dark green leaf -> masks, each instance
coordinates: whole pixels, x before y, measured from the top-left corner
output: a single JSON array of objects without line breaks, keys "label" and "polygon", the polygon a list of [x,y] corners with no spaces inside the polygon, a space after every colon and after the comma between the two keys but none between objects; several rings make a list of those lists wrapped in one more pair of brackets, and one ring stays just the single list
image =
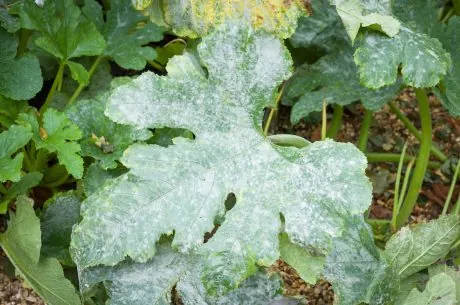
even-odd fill
[{"label": "dark green leaf", "polygon": [[12,125],[9,129],[1,133],[0,134],[0,182],[4,182],[10,180],[15,182],[20,180],[21,170],[23,158],[23,153],[21,152],[12,157],[12,155],[16,153],[17,150],[21,148],[26,144],[27,144],[32,137],[32,133],[25,127],[21,126]]}]

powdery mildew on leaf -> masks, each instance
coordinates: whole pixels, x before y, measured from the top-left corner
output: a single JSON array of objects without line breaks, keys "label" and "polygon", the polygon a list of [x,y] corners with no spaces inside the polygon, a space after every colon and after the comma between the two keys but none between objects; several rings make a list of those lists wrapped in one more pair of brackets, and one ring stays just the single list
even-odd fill
[{"label": "powdery mildew on leaf", "polygon": [[423,292],[418,291],[415,287],[411,292],[406,300],[402,305],[418,305],[422,304],[427,305],[446,305],[457,304],[456,296],[455,294],[456,288],[455,283],[449,275],[442,273],[435,276],[429,280]]},{"label": "powdery mildew on leaf", "polygon": [[460,219],[455,215],[451,215],[441,217],[426,224],[420,224],[412,230],[406,227],[403,228],[393,236],[388,242],[383,255],[390,264],[402,279],[426,268],[445,256],[453,244],[458,238],[460,234]]},{"label": "powdery mildew on leaf", "polygon": [[[233,287],[250,275],[255,263],[266,266],[271,264],[279,257],[278,236],[281,229],[280,213],[284,215],[286,232],[294,243],[325,252],[331,248],[331,239],[341,235],[345,225],[345,218],[366,211],[371,199],[371,186],[364,174],[366,159],[353,145],[336,143],[332,141],[316,142],[303,149],[276,148],[262,135],[260,126],[263,108],[275,102],[277,86],[290,74],[291,58],[279,40],[260,32],[255,32],[240,22],[226,24],[202,41],[198,48],[201,59],[207,69],[208,77],[191,54],[175,57],[168,64],[168,77],[163,77],[150,73],[145,73],[132,82],[116,89],[110,98],[106,114],[116,122],[134,125],[141,128],[165,126],[190,129],[195,135],[195,140],[176,138],[173,145],[165,148],[155,145],[135,144],[126,150],[121,161],[131,172],[106,183],[104,188],[90,196],[82,206],[83,221],[74,229],[72,240],[73,258],[82,269],[100,264],[115,265],[127,256],[138,262],[147,262],[155,253],[155,243],[163,233],[174,233],[173,247],[183,253],[198,251],[206,255],[211,254],[210,265],[217,264],[226,276],[225,287]],[[225,220],[211,239],[203,245],[203,234],[214,229],[214,219],[225,214],[225,200],[232,191],[238,200],[232,210],[226,213]],[[235,266],[218,262],[229,262],[245,267],[235,272]],[[231,254],[237,259],[224,260]]]},{"label": "powdery mildew on leaf", "polygon": [[[271,33],[280,38],[287,38],[292,35],[297,25],[297,20],[300,16],[308,14],[308,2],[303,0],[257,0],[251,1],[229,0],[160,0],[146,1],[132,0],[135,6],[146,13],[151,15],[153,21],[161,25],[168,24],[178,36],[187,36],[194,38],[209,34],[217,26],[229,20],[238,19],[243,19],[251,23],[254,28],[261,29]],[[158,16],[159,10],[164,12],[164,16]]]},{"label": "powdery mildew on leaf", "polygon": [[200,278],[203,262],[200,257],[180,254],[174,251],[166,244],[161,244],[155,257],[145,264],[125,262],[113,268],[109,267],[96,267],[85,270],[80,273],[80,284],[84,292],[96,283],[104,281],[113,305],[124,305],[133,304],[140,305],[163,304],[171,304],[172,290],[174,286],[184,305],[232,305],[236,304],[257,305],[265,305],[276,297],[281,292],[282,282],[277,276],[269,276],[260,272],[246,280],[237,290],[221,297],[213,297],[207,294]]}]

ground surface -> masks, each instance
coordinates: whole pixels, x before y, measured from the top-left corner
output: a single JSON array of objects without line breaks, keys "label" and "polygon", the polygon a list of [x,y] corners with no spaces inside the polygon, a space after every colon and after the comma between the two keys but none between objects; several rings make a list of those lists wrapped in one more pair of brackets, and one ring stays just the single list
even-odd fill
[{"label": "ground surface", "polygon": [[[384,107],[381,111],[374,112],[368,147],[369,152],[389,152],[400,153],[406,140],[409,144],[408,153],[415,155],[418,147],[418,142],[388,108]],[[452,174],[446,165],[444,169],[430,170],[426,177],[421,194],[410,221],[416,223],[423,222],[437,217],[440,213],[447,195]],[[390,219],[392,214],[393,193],[397,164],[391,163],[373,163],[368,166],[368,174],[374,184],[374,198],[370,214],[371,218]],[[310,285],[301,280],[295,271],[282,261],[278,261],[272,269],[280,273],[285,283],[285,291],[287,295],[300,296],[309,304],[314,305],[333,304],[334,295],[330,284],[321,279],[316,285]],[[433,124],[433,139],[446,155],[454,157],[460,155],[460,120],[456,120],[450,117],[436,99],[431,97]],[[5,274],[4,268],[0,266],[0,305],[19,305],[44,304],[33,292],[23,287],[20,280],[10,280]],[[321,127],[320,121],[314,118],[308,121],[304,121],[293,127],[289,122],[289,108],[283,106],[272,124],[274,133],[293,133],[313,141],[320,139]],[[356,143],[363,114],[363,110],[360,105],[353,105],[345,109],[342,127],[337,137],[338,141]],[[414,93],[408,90],[400,95],[396,101],[398,106],[415,125],[419,127],[418,113]],[[453,197],[454,202],[458,196],[457,190]]]}]

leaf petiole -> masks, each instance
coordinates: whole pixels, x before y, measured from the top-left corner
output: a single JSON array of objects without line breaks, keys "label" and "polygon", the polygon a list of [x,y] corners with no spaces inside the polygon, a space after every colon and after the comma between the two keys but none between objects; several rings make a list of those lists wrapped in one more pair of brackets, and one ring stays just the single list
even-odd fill
[{"label": "leaf petiole", "polygon": [[55,78],[46,99],[44,104],[41,107],[39,111],[39,112],[41,116],[47,109],[51,103],[53,99],[56,90],[59,84],[62,83],[63,74],[65,65],[65,61],[61,61]]},{"label": "leaf petiole", "polygon": [[333,117],[330,124],[328,129],[327,130],[326,137],[329,138],[334,139],[341,128],[343,115],[343,106],[336,104],[334,104],[333,109]]},{"label": "leaf petiole", "polygon": [[[69,100],[66,106],[67,107],[69,107],[78,97],[83,89],[86,88],[87,85],[80,83],[79,85]],[[88,80],[90,80],[100,63],[103,57],[104,56],[98,56],[92,65],[89,71],[88,72]]]},{"label": "leaf petiole", "polygon": [[372,111],[365,109],[364,116],[360,129],[360,133],[358,143],[358,148],[364,153],[366,152],[369,135],[369,131],[372,121]]}]

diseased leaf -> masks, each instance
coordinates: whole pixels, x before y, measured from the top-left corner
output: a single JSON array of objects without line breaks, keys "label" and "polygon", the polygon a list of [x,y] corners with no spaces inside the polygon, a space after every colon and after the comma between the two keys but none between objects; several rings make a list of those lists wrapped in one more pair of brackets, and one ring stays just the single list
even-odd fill
[{"label": "diseased leaf", "polygon": [[8,224],[8,230],[4,233],[0,235],[0,244],[17,271],[25,280],[43,299],[48,305],[80,305],[81,303],[73,285],[64,276],[62,268],[56,259],[52,258],[39,258],[40,254],[40,222],[36,216],[31,204],[31,200],[25,197],[20,197],[16,204],[17,210],[16,214],[10,212],[10,220]]},{"label": "diseased leaf", "polygon": [[0,95],[16,100],[29,99],[33,97],[39,92],[42,87],[43,81],[38,59],[34,55],[26,54],[16,58],[16,54],[18,45],[18,38],[0,27]]},{"label": "diseased leaf", "polygon": [[363,0],[330,0],[331,3],[336,6],[337,11],[342,20],[348,34],[353,43],[361,26],[371,28],[382,32],[391,37],[395,36],[399,31],[400,23],[398,20],[391,16],[390,1],[386,0],[385,1],[371,0],[361,1]]},{"label": "diseased leaf", "polygon": [[[278,85],[289,75],[291,62],[288,53],[279,40],[261,32],[256,32],[239,22],[224,25],[211,35],[204,38],[197,49],[208,72],[208,78],[193,56],[189,54],[172,58],[167,65],[168,77],[163,77],[147,72],[131,82],[116,89],[109,99],[106,114],[116,122],[134,125],[139,128],[171,127],[188,129],[194,133],[196,139],[175,138],[174,144],[166,148],[156,145],[134,144],[126,150],[121,161],[131,172],[105,183],[104,188],[90,196],[82,205],[83,221],[74,229],[71,249],[73,258],[81,269],[101,264],[113,266],[128,256],[137,262],[146,262],[155,255],[155,244],[162,234],[174,234],[173,247],[183,253],[198,252],[209,257],[207,266],[217,266],[225,282],[206,283],[207,289],[214,294],[236,286],[255,270],[254,263],[268,267],[279,257],[278,238],[281,228],[280,212],[284,215],[286,232],[292,242],[328,253],[334,237],[340,236],[350,215],[361,215],[368,207],[371,197],[370,183],[364,174],[366,159],[353,145],[327,141],[313,143],[303,149],[275,147],[260,131],[263,108],[274,104]],[[214,220],[225,213],[225,200],[230,192],[235,194],[236,202],[212,238],[203,244],[204,233],[214,230]]]},{"label": "diseased leaf", "polygon": [[455,284],[451,278],[445,273],[442,273],[435,276],[429,280],[424,291],[420,293],[415,287],[411,292],[406,300],[403,304],[406,305],[418,305],[422,304],[431,305],[449,305],[456,304],[457,302],[455,294]]},{"label": "diseased leaf", "polygon": [[37,172],[30,172],[21,177],[19,181],[15,183],[9,188],[7,193],[0,199],[0,214],[5,214],[7,211],[9,203],[13,200],[20,195],[24,195],[32,188],[39,184],[44,174]]},{"label": "diseased leaf", "polygon": [[79,154],[80,146],[76,141],[82,138],[82,134],[77,125],[70,121],[66,114],[58,111],[50,107],[43,115],[43,125],[40,126],[35,114],[29,112],[20,114],[18,121],[24,126],[28,128],[33,134],[33,139],[37,149],[45,149],[51,153],[56,153],[60,164],[64,165],[69,173],[76,178],[81,178],[83,174],[83,161]]},{"label": "diseased leaf", "polygon": [[83,179],[83,190],[87,197],[94,193],[98,190],[103,187],[104,183],[108,180],[115,178],[127,172],[124,168],[119,168],[108,170],[104,170],[97,162],[90,165],[87,170]]},{"label": "diseased leaf", "polygon": [[423,291],[429,279],[428,275],[423,273],[416,273],[406,278],[400,282],[400,286],[396,294],[395,299],[394,305],[403,305],[409,295],[414,288],[420,291]]},{"label": "diseased leaf", "polygon": [[85,291],[96,283],[104,281],[113,305],[119,305],[136,304],[140,305],[163,304],[171,304],[171,291],[174,286],[184,305],[231,305],[235,304],[264,305],[278,295],[281,291],[281,281],[275,276],[270,277],[260,272],[245,281],[238,290],[234,291],[223,297],[217,298],[207,295],[199,276],[203,265],[199,257],[179,254],[171,250],[169,246],[163,244],[158,247],[158,252],[156,256],[145,264],[134,263],[127,261],[115,267],[97,267],[85,270],[80,274],[81,286]]},{"label": "diseased leaf", "polygon": [[80,218],[80,206],[81,198],[74,192],[69,192],[65,193],[59,193],[54,196],[45,203],[45,210],[41,224],[42,238],[42,243],[41,254],[47,257],[53,257],[58,259],[63,265],[73,265],[72,260],[69,253],[69,249],[72,229],[73,225],[77,224]]},{"label": "diseased leaf", "polygon": [[41,48],[63,61],[73,58],[83,56],[92,56],[99,55],[103,52],[105,45],[104,39],[97,30],[95,25],[83,16],[78,6],[71,0],[66,0],[44,1],[44,6],[39,6],[32,0],[25,0],[22,8],[20,12],[22,26],[26,28],[39,31],[42,35],[36,39],[35,43]]},{"label": "diseased leaf", "polygon": [[449,265],[443,264],[439,264],[437,265],[433,265],[428,268],[428,271],[430,278],[442,273],[447,274],[453,280],[455,284],[456,296],[457,301],[460,300],[460,272],[457,267],[447,266]]},{"label": "diseased leaf", "polygon": [[391,304],[394,297],[394,292],[399,285],[399,280],[381,257],[374,243],[372,232],[368,225],[358,216],[348,218],[347,224],[347,228],[342,236],[338,237],[334,240],[334,249],[326,260],[326,267],[324,271],[324,275],[327,280],[331,282],[339,304],[350,305],[365,303],[377,305]]},{"label": "diseased leaf", "polygon": [[18,153],[13,157],[17,150],[21,148],[29,142],[32,137],[32,133],[28,129],[21,126],[12,125],[9,129],[0,133],[0,182],[4,182],[10,180],[14,182],[19,181],[21,177],[21,173],[20,171],[22,167],[23,156],[22,152]]},{"label": "diseased leaf", "polygon": [[147,60],[153,60],[156,56],[156,52],[152,47],[146,46],[149,43],[159,41],[163,39],[163,33],[164,29],[149,21],[147,17],[135,10],[130,0],[121,0],[111,1],[110,9],[107,13],[107,21],[103,24],[102,13],[102,7],[94,0],[85,0],[85,5],[83,9],[83,13],[98,26],[107,43],[104,51],[104,55],[112,58],[117,64],[126,69],[142,70],[145,66]]},{"label": "diseased leaf", "polygon": [[288,264],[297,271],[300,277],[306,282],[310,284],[315,284],[319,278],[322,273],[324,267],[325,261],[325,256],[320,256],[314,255],[304,248],[297,245],[289,241],[289,237],[285,234],[280,234],[280,251],[281,259]]},{"label": "diseased leaf", "polygon": [[117,167],[117,162],[123,154],[124,150],[137,141],[145,141],[151,137],[152,133],[146,129],[137,129],[131,126],[117,124],[104,115],[104,112],[109,95],[108,91],[95,98],[87,100],[80,100],[66,110],[66,114],[72,122],[78,125],[83,134],[81,141],[80,139],[81,150],[80,154],[83,156],[89,156],[99,161],[101,166],[105,169]]},{"label": "diseased leaf", "polygon": [[[240,19],[251,23],[254,28],[259,29],[260,28],[281,38],[287,38],[292,35],[297,25],[297,20],[300,16],[309,14],[307,4],[302,0],[281,1],[275,0],[243,1],[237,0],[222,1],[214,0],[200,0],[196,1],[186,0],[160,0],[146,1],[132,0],[137,9],[142,10],[146,13],[150,13],[153,21],[161,25],[168,24],[178,36],[187,36],[194,38],[207,35],[213,31],[215,27],[227,21]],[[162,11],[165,13],[163,17],[157,13]]]},{"label": "diseased leaf", "polygon": [[383,255],[401,279],[403,279],[417,272],[426,268],[445,256],[453,244],[460,236],[460,219],[455,215],[443,216],[426,224],[421,224],[412,229],[405,227],[398,232],[388,241]]}]

